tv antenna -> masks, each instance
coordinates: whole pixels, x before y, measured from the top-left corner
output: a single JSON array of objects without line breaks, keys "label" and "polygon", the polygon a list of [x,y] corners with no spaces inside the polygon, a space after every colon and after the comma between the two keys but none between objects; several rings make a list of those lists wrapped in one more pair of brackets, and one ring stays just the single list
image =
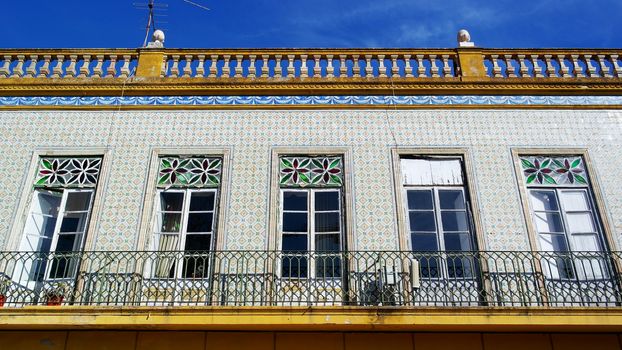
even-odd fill
[{"label": "tv antenna", "polygon": [[[162,28],[157,28],[156,25],[156,21],[155,21],[157,17],[167,17],[168,15],[160,13],[168,10],[168,4],[162,3],[155,3],[155,0],[149,0],[147,4],[137,3],[133,3],[135,8],[143,10],[148,9],[149,13],[146,28],[145,39],[144,37],[143,47],[146,47],[149,37],[150,31],[157,29],[164,29]],[[187,0],[181,0],[188,4],[204,10],[210,10],[209,8],[198,3],[193,1]],[[158,24],[167,23],[167,22],[158,20]]]}]

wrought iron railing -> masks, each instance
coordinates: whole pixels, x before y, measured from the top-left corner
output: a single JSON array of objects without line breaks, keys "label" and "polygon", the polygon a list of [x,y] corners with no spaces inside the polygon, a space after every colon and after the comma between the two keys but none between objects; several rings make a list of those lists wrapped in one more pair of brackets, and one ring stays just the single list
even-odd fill
[{"label": "wrought iron railing", "polygon": [[312,305],[382,306],[512,306],[535,307],[597,306],[616,307],[622,302],[621,279],[618,269],[622,252],[413,252],[381,251],[332,252],[225,251],[209,252],[105,251],[101,252],[41,253],[37,252],[0,252],[0,301],[7,307],[35,305],[160,306],[195,305],[251,305],[289,306]]}]

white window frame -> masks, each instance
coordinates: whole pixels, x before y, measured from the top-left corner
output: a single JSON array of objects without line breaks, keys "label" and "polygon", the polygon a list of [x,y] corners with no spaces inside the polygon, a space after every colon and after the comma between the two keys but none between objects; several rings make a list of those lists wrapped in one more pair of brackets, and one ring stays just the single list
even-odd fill
[{"label": "white window frame", "polygon": [[[157,252],[162,251],[159,247],[161,236],[165,235],[167,236],[178,235],[176,247],[172,251],[177,251],[182,253],[175,263],[175,274],[173,277],[163,276],[158,276],[157,272],[152,270],[153,274],[152,278],[165,279],[185,279],[194,277],[184,277],[184,258],[189,255],[185,251],[185,244],[188,235],[205,235],[210,234],[210,249],[206,252],[211,252],[215,250],[215,246],[217,239],[217,225],[218,219],[217,217],[219,205],[219,192],[217,188],[173,188],[169,189],[158,189],[156,192],[156,201],[152,234],[154,238],[152,242],[153,251]],[[189,210],[191,198],[193,193],[207,193],[209,192],[214,193],[214,208],[210,211],[199,211],[212,214],[211,232],[207,233],[187,233],[188,219],[191,213]],[[184,196],[181,211],[162,211],[160,207],[160,197],[162,193],[183,193]],[[170,232],[162,232],[159,228],[161,221],[161,214],[166,212],[181,213],[179,232],[176,233]],[[202,279],[209,278],[209,271],[205,271]],[[209,261],[209,269],[213,268],[213,262]]]},{"label": "white window frame", "polygon": [[[343,193],[342,188],[287,188],[285,187],[280,189],[280,210],[279,221],[280,243],[279,251],[281,251],[284,257],[288,255],[294,255],[283,250],[283,235],[307,235],[307,253],[317,254],[315,240],[316,236],[321,235],[339,235],[339,251],[335,253],[338,254],[345,250],[345,242]],[[315,209],[315,194],[322,192],[336,192],[338,195],[338,210],[333,210],[319,211],[320,213],[339,212],[339,224],[340,230],[337,232],[333,231],[329,232],[316,232],[315,214],[318,213]],[[283,220],[285,212],[290,212],[307,213],[307,233],[297,232],[285,232],[283,228]],[[307,211],[284,210],[284,192],[298,192],[307,193]],[[305,256],[307,260],[307,277],[298,277],[282,276],[282,259],[278,259],[278,273],[280,277],[291,279],[299,279],[318,278],[314,259],[313,259],[310,254]],[[341,276],[331,277],[320,277],[323,279],[342,279],[344,270],[343,261],[341,261]],[[325,255],[330,255],[330,252],[326,252]]]}]

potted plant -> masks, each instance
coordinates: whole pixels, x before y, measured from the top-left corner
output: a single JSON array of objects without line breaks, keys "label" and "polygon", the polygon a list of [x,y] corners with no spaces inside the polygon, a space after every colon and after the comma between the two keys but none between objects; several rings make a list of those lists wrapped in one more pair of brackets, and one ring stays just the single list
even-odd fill
[{"label": "potted plant", "polygon": [[3,307],[6,301],[9,290],[12,283],[10,279],[4,279],[0,281],[0,307]]},{"label": "potted plant", "polygon": [[63,301],[65,296],[69,292],[69,287],[65,282],[61,282],[54,285],[50,288],[45,291],[46,305],[51,306],[56,306],[61,305]]}]

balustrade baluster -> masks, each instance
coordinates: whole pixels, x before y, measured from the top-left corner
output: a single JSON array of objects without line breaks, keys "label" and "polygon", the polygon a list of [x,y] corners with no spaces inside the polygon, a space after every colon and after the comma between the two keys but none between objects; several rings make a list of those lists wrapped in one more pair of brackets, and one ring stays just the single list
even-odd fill
[{"label": "balustrade baluster", "polygon": [[436,59],[438,57],[435,55],[430,55],[429,58],[430,58],[431,66],[431,71],[432,77],[440,77],[439,70]]},{"label": "balustrade baluster", "polygon": [[199,54],[198,56],[197,54],[198,63],[196,67],[196,77],[204,77],[205,75],[205,55]]},{"label": "balustrade baluster", "polygon": [[384,62],[385,55],[381,55],[381,53],[378,57],[379,67],[378,66],[379,77],[386,78],[387,76],[387,71]]},{"label": "balustrade baluster", "polygon": [[600,54],[596,57],[598,57],[598,60],[602,74],[603,77],[611,78],[613,76],[610,71],[610,67],[607,66],[606,57],[605,55]]},{"label": "balustrade baluster", "polygon": [[106,76],[107,77],[115,77],[116,75],[116,69],[117,55],[110,55],[110,62],[107,69]]},{"label": "balustrade baluster", "polygon": [[300,55],[301,61],[300,76],[301,78],[305,78],[308,77],[307,59],[307,55]]},{"label": "balustrade baluster", "polygon": [[527,65],[526,64],[525,59],[525,55],[521,54],[519,55],[517,55],[517,60],[518,58],[520,70],[519,71],[520,77],[529,77],[529,70]]},{"label": "balustrade baluster", "polygon": [[242,55],[236,55],[236,65],[234,73],[234,77],[239,78],[239,77],[243,77],[243,62],[244,56]]},{"label": "balustrade baluster", "polygon": [[66,76],[72,77],[76,77],[77,75],[76,65],[77,61],[77,55],[70,55],[70,63],[67,68],[66,71]]},{"label": "balustrade baluster", "polygon": [[37,65],[38,55],[30,55],[30,63],[26,69],[26,73],[25,77],[29,78],[33,78],[37,76],[36,65]]},{"label": "balustrade baluster", "polygon": [[451,67],[449,63],[449,55],[442,55],[443,69],[443,76],[446,77],[450,77],[452,76]]},{"label": "balustrade baluster", "polygon": [[262,61],[261,76],[265,78],[269,77],[269,55],[262,55]]},{"label": "balustrade baluster", "polygon": [[257,56],[253,54],[249,55],[249,62],[248,73],[247,77],[250,78],[256,78],[257,74],[257,69],[255,64],[256,62],[256,58]]},{"label": "balustrade baluster", "polygon": [[563,78],[566,78],[571,76],[570,74],[570,70],[571,68],[567,65],[565,61],[566,55],[557,55],[557,58],[559,62],[559,67]]},{"label": "balustrade baluster", "polygon": [[287,78],[288,77],[295,77],[295,67],[294,65],[295,55],[288,55]]},{"label": "balustrade baluster", "polygon": [[120,70],[120,74],[119,77],[122,78],[126,78],[130,76],[130,71],[129,67],[131,62],[131,55],[123,55],[123,64]]},{"label": "balustrade baluster", "polygon": [[103,75],[103,71],[104,55],[96,55],[95,59],[96,61],[96,63],[94,67],[93,68],[93,75],[91,76],[101,78]]},{"label": "balustrade baluster", "polygon": [[185,65],[183,69],[183,77],[187,77],[186,78],[192,77],[192,63],[193,55],[184,55],[185,61]]},{"label": "balustrade baluster", "polygon": [[3,55],[3,64],[1,68],[0,66],[0,77],[8,78],[10,75],[10,70],[9,70],[11,62],[11,56],[9,55]]},{"label": "balustrade baluster", "polygon": [[340,55],[339,56],[340,63],[339,72],[339,77],[342,78],[347,77],[347,67],[346,60],[347,56],[343,54],[342,54]]},{"label": "balustrade baluster", "polygon": [[[585,77],[587,76],[583,73],[583,69],[580,65],[579,60],[580,56],[576,54],[572,54],[571,57],[572,62],[574,69],[574,75],[577,77]],[[566,68],[564,72],[563,77],[570,77],[570,76],[569,72],[570,68]],[[560,58],[560,66],[562,66],[563,59]]]},{"label": "balustrade baluster", "polygon": [[64,55],[57,55],[57,60],[56,64],[53,69],[51,78],[61,78],[63,75],[63,71]]},{"label": "balustrade baluster", "polygon": [[533,68],[534,76],[540,78],[545,76],[542,74],[542,70],[540,66],[538,64],[539,55],[535,54],[533,54],[531,55],[530,56],[533,64]]},{"label": "balustrade baluster", "polygon": [[599,75],[596,70],[596,67],[592,64],[592,60],[591,59],[592,55],[590,54],[585,54],[584,57],[586,64],[588,77],[599,77]]},{"label": "balustrade baluster", "polygon": [[14,67],[13,70],[13,74],[10,76],[14,78],[19,78],[23,77],[24,73],[23,72],[23,67],[25,59],[25,55],[17,55],[17,63]]},{"label": "balustrade baluster", "polygon": [[319,55],[314,55],[314,61],[313,76],[316,78],[320,78],[322,77],[321,70],[321,56]]},{"label": "balustrade baluster", "polygon": [[50,73],[50,69],[51,55],[44,55],[44,62],[40,69],[39,76],[45,78],[46,76],[47,78]]},{"label": "balustrade baluster", "polygon": [[618,59],[619,55],[615,54],[613,54],[610,56],[613,64],[614,70],[615,75],[618,77],[622,77],[622,66],[619,64]]},{"label": "balustrade baluster", "polygon": [[276,78],[280,78],[283,76],[282,59],[282,55],[280,54],[276,55],[275,56],[275,60],[274,77]]},{"label": "balustrade baluster", "polygon": [[502,77],[502,69],[498,62],[499,56],[497,55],[492,55],[491,54],[490,59],[493,65],[493,69],[492,71],[493,77],[497,78],[498,77]]},{"label": "balustrade baluster", "polygon": [[180,74],[179,67],[179,62],[180,56],[178,55],[172,55],[172,61],[173,59],[172,66],[170,72],[170,76],[175,78],[179,77],[179,72]]},{"label": "balustrade baluster", "polygon": [[510,54],[506,54],[504,55],[506,66],[506,76],[509,78],[516,78],[517,76],[515,67],[512,64],[512,55]]},{"label": "balustrade baluster", "polygon": [[217,65],[218,61],[218,55],[210,55],[211,60],[210,65],[209,72],[209,76],[212,78],[217,78],[218,76],[218,69]]},{"label": "balustrade baluster", "polygon": [[335,75],[335,69],[333,65],[333,55],[330,55],[330,54],[326,56],[327,63],[326,70],[326,77],[329,78],[333,78]]},{"label": "balustrade baluster", "polygon": [[391,66],[392,64],[391,70],[391,74],[392,78],[399,77],[400,77],[400,75],[398,63],[397,58],[398,60],[398,55],[391,55]]},{"label": "balustrade baluster", "polygon": [[352,77],[361,77],[361,72],[359,59],[359,55],[353,55],[352,58],[353,62],[352,71]]},{"label": "balustrade baluster", "polygon": [[162,62],[162,68],[160,73],[160,77],[166,77],[168,73],[169,67],[169,62],[168,57],[167,55],[163,55]]},{"label": "balustrade baluster", "polygon": [[404,54],[404,59],[405,65],[404,69],[405,73],[405,77],[410,78],[414,77],[410,60],[411,60],[411,55],[407,54],[405,56]]},{"label": "balustrade baluster", "polygon": [[365,76],[368,77],[373,77],[373,68],[371,63],[372,55],[365,55],[366,64],[365,69]]},{"label": "balustrade baluster", "polygon": [[548,77],[556,77],[556,74],[554,65],[552,63],[552,55],[548,54],[546,54],[545,56],[544,54],[546,64],[546,68],[545,72]]},{"label": "balustrade baluster", "polygon": [[420,54],[418,54],[417,56],[416,54],[418,67],[417,72],[417,76],[420,77],[427,77],[426,71],[426,67],[424,65],[424,55]]},{"label": "balustrade baluster", "polygon": [[222,73],[221,77],[226,79],[231,77],[230,61],[231,55],[224,55],[224,64],[222,68]]}]

